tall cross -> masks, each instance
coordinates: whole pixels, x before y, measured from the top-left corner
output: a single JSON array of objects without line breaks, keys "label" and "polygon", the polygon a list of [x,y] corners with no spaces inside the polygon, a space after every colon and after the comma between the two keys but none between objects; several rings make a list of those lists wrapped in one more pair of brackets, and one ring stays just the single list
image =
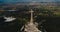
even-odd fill
[{"label": "tall cross", "polygon": [[34,12],[31,8],[30,14],[31,12],[31,16],[30,23],[33,23],[33,12]]},{"label": "tall cross", "polygon": [[[34,12],[31,8],[31,11],[28,11],[32,14],[31,15],[30,19],[31,18],[30,20],[31,21],[24,25],[26,26],[24,27],[25,26],[21,27],[25,29],[23,30],[26,32],[40,32],[40,31],[33,22],[33,12]],[[22,29],[21,28],[21,30],[22,30]]]}]

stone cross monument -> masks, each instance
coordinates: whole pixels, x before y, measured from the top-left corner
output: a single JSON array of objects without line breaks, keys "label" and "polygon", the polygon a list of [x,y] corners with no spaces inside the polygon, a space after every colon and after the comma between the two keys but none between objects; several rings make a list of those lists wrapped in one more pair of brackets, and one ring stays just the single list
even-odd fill
[{"label": "stone cross monument", "polygon": [[33,12],[34,12],[31,8],[31,11],[28,11],[31,13],[31,17],[30,22],[28,22],[25,26],[24,31],[27,32],[42,32],[39,30],[38,29],[34,23],[33,22]]}]

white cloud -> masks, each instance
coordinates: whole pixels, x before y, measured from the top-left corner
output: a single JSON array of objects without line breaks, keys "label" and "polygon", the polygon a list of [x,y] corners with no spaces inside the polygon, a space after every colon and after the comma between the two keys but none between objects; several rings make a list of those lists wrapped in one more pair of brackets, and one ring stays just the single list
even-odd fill
[{"label": "white cloud", "polygon": [[16,19],[17,18],[8,17],[4,17],[5,20],[6,18],[5,22],[10,22]]}]

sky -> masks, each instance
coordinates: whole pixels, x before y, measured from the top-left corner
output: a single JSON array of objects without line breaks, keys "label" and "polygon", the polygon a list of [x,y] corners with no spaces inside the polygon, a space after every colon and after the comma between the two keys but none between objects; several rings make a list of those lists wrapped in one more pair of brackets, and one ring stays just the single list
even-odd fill
[{"label": "sky", "polygon": [[60,0],[0,0],[0,3],[12,3],[23,2],[55,2],[59,1],[60,3]]}]

